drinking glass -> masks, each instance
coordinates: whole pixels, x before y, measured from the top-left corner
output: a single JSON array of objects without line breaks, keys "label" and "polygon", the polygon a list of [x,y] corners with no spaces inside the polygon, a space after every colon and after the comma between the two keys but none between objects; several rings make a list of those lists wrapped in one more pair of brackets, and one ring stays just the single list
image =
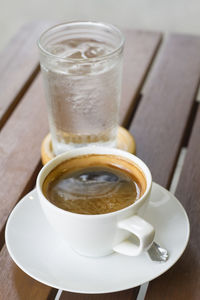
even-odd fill
[{"label": "drinking glass", "polygon": [[117,133],[119,108],[121,89],[122,61],[124,38],[119,29],[112,25],[98,22],[71,22],[57,25],[49,29],[42,34],[38,42],[40,57],[40,63],[43,76],[45,90],[47,103],[49,124],[52,140],[53,151],[55,156],[68,150],[83,146],[93,145],[115,147]]}]

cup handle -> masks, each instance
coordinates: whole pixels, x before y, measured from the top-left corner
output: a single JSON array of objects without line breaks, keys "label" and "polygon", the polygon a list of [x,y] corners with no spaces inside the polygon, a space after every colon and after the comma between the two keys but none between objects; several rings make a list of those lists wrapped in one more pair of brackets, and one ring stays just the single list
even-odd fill
[{"label": "cup handle", "polygon": [[139,241],[139,245],[128,240],[126,240],[117,245],[113,248],[114,251],[119,253],[122,254],[130,256],[137,256],[141,254],[141,253],[149,248],[153,242],[155,234],[155,230],[154,230],[153,226],[137,215],[135,215],[131,217],[123,220],[118,223],[118,227],[121,229],[127,230],[137,237],[138,241]]}]

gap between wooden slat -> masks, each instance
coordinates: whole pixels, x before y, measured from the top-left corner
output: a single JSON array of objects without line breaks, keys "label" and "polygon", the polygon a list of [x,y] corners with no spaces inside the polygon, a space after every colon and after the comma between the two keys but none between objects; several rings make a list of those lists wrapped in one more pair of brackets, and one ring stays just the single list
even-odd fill
[{"label": "gap between wooden slat", "polygon": [[193,105],[190,116],[187,126],[184,139],[183,142],[183,147],[187,147],[189,141],[190,135],[191,134],[194,123],[198,108],[199,102],[196,100]]},{"label": "gap between wooden slat", "polygon": [[132,109],[131,113],[129,117],[124,125],[125,128],[128,129],[131,123],[132,119],[133,119],[139,105],[142,99],[142,95],[140,92],[134,102],[134,107]]},{"label": "gap between wooden slat", "polygon": [[200,85],[197,92],[196,100],[199,104],[200,102]]},{"label": "gap between wooden slat", "polygon": [[[58,293],[56,289],[52,288],[51,289],[51,290],[46,300],[56,300],[57,294]],[[42,298],[41,300],[43,300]]]},{"label": "gap between wooden slat", "polygon": [[[164,47],[165,43],[164,43],[166,39],[166,35],[162,35],[159,43],[156,48],[154,57],[153,57],[150,65],[142,83],[140,89],[140,91],[137,96],[135,100],[133,109],[132,110],[128,120],[124,123],[125,128],[129,128],[139,105],[142,100],[143,94],[144,94],[146,89],[148,86],[148,80],[151,75],[151,72],[154,68],[157,63],[159,63],[159,58],[161,54],[162,56],[162,48]],[[156,60],[155,58],[156,55]]]},{"label": "gap between wooden slat", "polygon": [[0,131],[5,124],[20,101],[25,94],[28,89],[38,74],[40,70],[39,63],[38,64],[31,75],[27,80],[24,85],[16,96],[13,100],[11,104],[5,112],[5,113],[2,117],[0,121]]},{"label": "gap between wooden slat", "polygon": [[63,291],[62,290],[58,290],[57,294],[56,295],[55,300],[59,300],[61,295]]},{"label": "gap between wooden slat", "polygon": [[[139,101],[141,97],[140,95],[147,77],[154,62],[158,52],[162,43],[162,37],[161,33],[157,32],[139,31],[140,30],[133,32],[134,35],[138,36],[146,35],[148,41],[148,34],[151,35],[152,33],[152,40],[155,39],[154,46],[153,46],[152,42],[149,43],[144,39],[140,49],[141,53],[146,49],[145,55],[141,60],[140,53],[136,53],[135,57],[133,59],[133,55],[129,53],[124,53],[124,59],[126,67],[123,72],[123,79],[122,94],[121,105],[120,109],[124,107],[124,103],[128,103],[130,107],[126,110],[126,114],[122,113],[120,117],[120,123],[126,128],[128,128],[138,105],[138,101]],[[125,46],[125,52],[133,46],[133,50],[137,45],[131,44],[131,38],[127,36],[129,36],[131,32],[130,30],[124,30],[124,34],[126,31],[127,38],[127,42],[130,38],[130,44],[127,50]],[[134,91],[132,99],[130,97],[130,90]],[[144,67],[145,63],[145,72],[141,74],[141,71]],[[133,87],[131,87],[130,78],[133,82]],[[129,57],[130,64],[125,60]],[[127,87],[127,81],[129,88],[128,92],[126,91]],[[148,61],[147,63],[146,59],[149,55]],[[135,85],[135,77],[136,79],[137,85]],[[138,44],[141,44],[141,40],[140,40]],[[134,60],[134,63],[131,61]]]},{"label": "gap between wooden slat", "polygon": [[179,156],[174,173],[169,190],[170,192],[174,194],[176,190],[179,180],[180,176],[184,163],[187,151],[187,148],[182,148],[180,152]]},{"label": "gap between wooden slat", "polygon": [[146,77],[143,83],[143,85],[140,91],[140,92],[143,96],[146,92],[146,88],[148,91],[149,86],[149,82],[152,80],[149,80],[151,76],[152,71],[153,71],[157,64],[159,64],[160,58],[162,55],[163,48],[165,47],[165,43],[167,39],[167,35],[163,33],[161,41],[158,48],[156,56],[156,59],[153,60],[151,64],[149,72],[148,72]]},{"label": "gap between wooden slat", "polygon": [[147,282],[143,284],[140,286],[140,289],[136,300],[144,300],[145,298],[146,293],[149,285],[149,282]]}]

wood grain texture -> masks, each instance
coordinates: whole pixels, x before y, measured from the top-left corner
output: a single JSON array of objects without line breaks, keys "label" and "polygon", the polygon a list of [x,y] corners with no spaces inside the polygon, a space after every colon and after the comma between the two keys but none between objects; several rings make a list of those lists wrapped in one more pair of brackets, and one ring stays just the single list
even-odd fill
[{"label": "wood grain texture", "polygon": [[185,252],[179,261],[165,274],[158,279],[151,282],[145,300],[159,300],[161,299],[166,300],[170,299],[183,300],[196,300],[200,299],[200,221],[200,166],[200,153],[199,149],[200,145],[200,107],[194,125],[188,148],[188,150],[178,185],[176,192],[177,197],[186,209],[190,222],[191,229],[190,240]]},{"label": "wood grain texture", "polygon": [[196,93],[199,84],[200,72],[200,37],[174,34],[167,39],[158,61],[154,67],[147,83],[144,95],[136,112],[135,116],[131,125],[130,130],[136,141],[137,155],[147,163],[152,172],[153,180],[166,187],[169,187],[171,179],[183,139],[192,108],[193,107]]},{"label": "wood grain texture", "polygon": [[53,299],[52,291],[50,287],[44,285],[33,279],[18,268],[13,262],[9,255],[5,246],[4,246],[1,252],[0,257],[0,268],[1,272],[0,281],[0,299],[3,300],[40,300],[49,299]]},{"label": "wood grain texture", "polygon": [[1,76],[0,83],[1,96],[0,107],[0,128],[2,127],[26,90],[35,76],[39,69],[39,56],[37,47],[36,42],[39,37],[41,33],[50,23],[31,23],[22,27],[9,43],[0,55],[0,72]]},{"label": "wood grain texture", "polygon": [[140,288],[135,288],[134,290],[132,289],[127,290],[119,292],[114,293],[102,294],[92,294],[94,295],[88,294],[80,294],[65,292],[63,292],[60,298],[60,300],[120,300],[124,299],[128,300],[132,300],[136,299],[139,289]]},{"label": "wood grain texture", "polygon": [[123,32],[126,38],[124,52],[124,64],[122,82],[122,93],[120,111],[120,122],[123,126],[127,126],[131,118],[135,103],[139,94],[141,88],[143,84],[154,57],[157,51],[159,45],[161,41],[161,34],[157,32],[138,31],[128,30],[124,30]]},{"label": "wood grain texture", "polygon": [[27,192],[26,187],[33,178],[34,173],[37,168],[40,161],[40,146],[43,138],[48,131],[48,125],[46,111],[46,107],[43,94],[43,90],[41,84],[41,79],[39,76],[23,98],[3,128],[0,133],[0,166],[1,164],[0,173],[0,203],[1,207],[0,212],[0,232],[1,232],[9,214],[16,203],[25,192]]}]

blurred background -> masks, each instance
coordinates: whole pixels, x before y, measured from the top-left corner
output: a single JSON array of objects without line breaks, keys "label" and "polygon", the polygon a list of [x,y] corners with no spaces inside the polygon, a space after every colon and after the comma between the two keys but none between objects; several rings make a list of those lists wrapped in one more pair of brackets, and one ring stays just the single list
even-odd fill
[{"label": "blurred background", "polygon": [[4,47],[13,34],[26,22],[35,21],[51,20],[57,22],[76,20],[95,20],[113,23],[119,27],[155,30],[166,32],[173,31],[200,34],[200,0],[126,0],[40,0],[31,1],[25,0],[0,0],[0,50]]}]

